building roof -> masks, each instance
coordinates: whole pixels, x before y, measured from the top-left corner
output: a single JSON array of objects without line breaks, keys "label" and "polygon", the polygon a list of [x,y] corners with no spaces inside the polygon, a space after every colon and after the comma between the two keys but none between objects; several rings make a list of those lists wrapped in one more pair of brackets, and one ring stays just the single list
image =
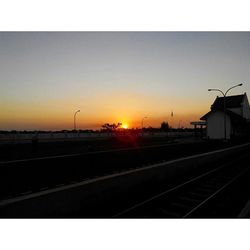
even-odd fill
[{"label": "building roof", "polygon": [[[244,98],[244,93],[243,95],[239,95],[229,96],[226,97],[226,108],[239,108],[243,102]],[[217,97],[211,107],[211,110],[223,110],[224,108],[224,97]]]}]

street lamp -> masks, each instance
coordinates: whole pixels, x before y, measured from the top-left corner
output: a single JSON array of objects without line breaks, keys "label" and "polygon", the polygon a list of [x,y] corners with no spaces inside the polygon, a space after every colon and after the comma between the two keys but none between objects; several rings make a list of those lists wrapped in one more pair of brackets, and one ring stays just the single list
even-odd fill
[{"label": "street lamp", "polygon": [[81,111],[79,110],[77,110],[74,114],[74,130],[76,130],[76,114]]},{"label": "street lamp", "polygon": [[208,91],[219,91],[221,94],[222,92],[222,94],[224,98],[224,140],[228,139],[226,137],[226,96],[228,92],[232,89],[243,85],[242,83],[240,84],[235,85],[228,89],[225,93],[219,89],[208,89]]}]

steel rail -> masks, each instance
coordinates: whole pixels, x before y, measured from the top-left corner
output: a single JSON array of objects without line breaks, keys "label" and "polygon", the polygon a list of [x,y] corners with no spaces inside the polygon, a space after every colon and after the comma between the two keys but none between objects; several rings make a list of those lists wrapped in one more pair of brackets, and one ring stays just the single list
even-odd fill
[{"label": "steel rail", "polygon": [[[132,206],[126,209],[121,211],[113,216],[111,217],[115,218],[119,217],[133,211],[134,210],[141,207],[166,195],[169,194],[174,193],[172,192],[177,191],[182,188],[211,175],[216,172],[218,172],[222,169],[230,165],[234,162],[239,160],[240,159],[236,159],[232,162],[226,163],[215,169],[209,171],[191,179],[172,188],[166,190],[162,192]],[[248,168],[240,172],[239,174],[217,190],[211,195],[196,206],[183,216],[183,218],[185,218],[195,211],[204,204],[211,199],[217,194],[223,190],[232,183],[243,174],[250,169]],[[250,155],[250,154],[248,154],[241,157],[239,158],[244,158]]]},{"label": "steel rail", "polygon": [[242,171],[236,176],[231,180],[224,185],[215,192],[210,196],[204,200],[198,205],[192,209],[187,213],[183,216],[183,218],[187,218],[188,217],[193,213],[197,211],[197,210],[203,206],[209,201],[217,195],[224,190],[230,185],[243,175],[245,173],[248,171],[249,171],[250,167],[246,169],[245,169]]},{"label": "steel rail", "polygon": [[[145,164],[141,166],[136,166],[131,168],[121,169],[118,171],[113,171],[109,173],[104,173],[100,175],[92,177],[89,176],[87,177],[94,181],[100,179],[100,178],[110,176],[110,177],[118,175],[124,174],[135,171],[141,171],[152,168],[165,165],[165,164],[169,164],[182,161],[185,160],[194,159],[199,157],[213,154],[243,147],[250,145],[250,143],[245,143],[247,144],[243,144],[231,147],[216,150],[198,154],[179,158],[171,160],[163,161],[152,163]],[[82,183],[82,181],[73,180],[69,180],[69,182],[63,183],[65,187],[66,186],[70,186],[72,181],[80,183]],[[56,188],[58,183],[54,183],[49,189],[54,190],[52,189]],[[23,196],[23,194],[17,194],[15,195],[11,195],[12,198],[17,198],[15,197]],[[0,200],[6,200],[6,198],[5,197],[9,197],[10,195],[11,194],[6,194],[4,198],[0,198]],[[22,190],[22,192],[31,191],[28,189],[26,190]],[[32,191],[33,194],[38,192],[40,191]],[[44,188],[43,187],[43,186],[39,186],[38,189]],[[162,192],[164,193],[159,195],[162,195],[166,192]],[[210,170],[213,171],[215,170]],[[185,184],[180,184],[183,185]]]}]

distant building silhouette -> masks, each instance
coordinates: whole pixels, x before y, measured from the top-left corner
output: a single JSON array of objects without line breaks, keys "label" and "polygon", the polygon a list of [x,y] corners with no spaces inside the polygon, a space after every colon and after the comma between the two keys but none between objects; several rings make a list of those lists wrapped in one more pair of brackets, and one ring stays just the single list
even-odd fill
[{"label": "distant building silhouette", "polygon": [[[250,111],[248,99],[246,93],[242,94],[244,95],[227,96],[225,100],[226,106],[226,138],[229,139],[235,136],[239,136],[248,133],[249,129],[250,121]],[[211,139],[224,139],[224,97],[217,97],[214,102],[211,106],[211,110],[206,114],[199,119],[206,121],[207,129],[207,137]]]}]

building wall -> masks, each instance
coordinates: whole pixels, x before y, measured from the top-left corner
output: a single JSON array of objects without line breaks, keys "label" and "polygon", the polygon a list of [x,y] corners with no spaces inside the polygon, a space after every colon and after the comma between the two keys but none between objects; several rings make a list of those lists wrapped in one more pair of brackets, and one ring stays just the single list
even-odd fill
[{"label": "building wall", "polygon": [[243,108],[241,107],[239,108],[230,108],[226,109],[229,110],[241,116],[243,116]]},{"label": "building wall", "polygon": [[242,106],[243,112],[242,116],[247,119],[250,119],[250,111],[249,104],[248,100],[247,95],[245,95],[243,103],[243,108]]},{"label": "building wall", "polygon": [[243,100],[242,106],[238,108],[231,108],[227,110],[229,110],[247,119],[250,119],[250,111],[248,99],[246,93]]},{"label": "building wall", "polygon": [[[209,115],[207,119],[207,137],[211,139],[223,139],[224,137],[224,113],[222,112],[214,112]],[[230,116],[226,116],[226,125],[227,139],[230,139],[231,131],[231,121],[229,117]]]}]

